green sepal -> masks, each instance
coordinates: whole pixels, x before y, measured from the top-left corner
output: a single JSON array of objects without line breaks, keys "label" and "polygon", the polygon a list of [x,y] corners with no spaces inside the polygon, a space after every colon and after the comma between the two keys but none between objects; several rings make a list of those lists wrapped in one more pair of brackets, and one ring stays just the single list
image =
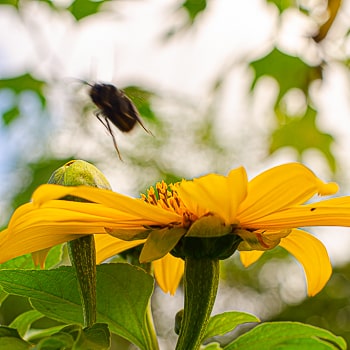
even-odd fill
[{"label": "green sepal", "polygon": [[176,245],[186,232],[185,228],[179,227],[177,228],[167,228],[155,230],[151,231],[146,242],[145,243],[140,255],[140,262],[150,262],[157,259],[161,258],[171,251]]},{"label": "green sepal", "polygon": [[203,237],[201,238],[210,237],[218,237],[227,235],[233,232],[234,228],[232,225],[226,225],[224,221],[219,217],[214,215],[205,216],[200,218],[193,223],[187,232],[185,237]]},{"label": "green sepal", "polygon": [[203,238],[199,237],[184,237],[180,240],[176,246],[171,252],[172,255],[182,258],[189,257],[196,259],[219,259],[221,260],[226,259],[232,255],[236,250],[242,239],[238,236],[234,234],[228,234],[228,235],[217,237],[207,237]]}]

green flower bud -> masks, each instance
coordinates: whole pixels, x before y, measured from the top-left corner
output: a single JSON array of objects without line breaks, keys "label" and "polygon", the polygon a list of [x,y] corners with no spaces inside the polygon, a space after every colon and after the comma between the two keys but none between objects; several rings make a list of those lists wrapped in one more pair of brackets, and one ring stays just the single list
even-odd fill
[{"label": "green flower bud", "polygon": [[91,164],[85,161],[81,160],[73,160],[66,163],[66,164],[54,171],[49,180],[48,183],[52,184],[56,184],[66,186],[76,186],[83,185],[87,186],[94,187],[111,190],[111,187],[108,181],[102,173],[101,171]]},{"label": "green flower bud", "polygon": [[[94,239],[93,235],[87,235],[68,242],[68,251],[72,265],[76,272],[79,291],[82,304],[84,323],[86,327],[92,326],[96,321],[96,255]],[[93,165],[81,160],[73,160],[68,162],[53,173],[49,179],[48,183],[66,186],[77,186],[82,185],[111,190],[111,186],[103,174]],[[61,199],[73,201],[84,202],[86,200],[71,196],[67,196]]]}]

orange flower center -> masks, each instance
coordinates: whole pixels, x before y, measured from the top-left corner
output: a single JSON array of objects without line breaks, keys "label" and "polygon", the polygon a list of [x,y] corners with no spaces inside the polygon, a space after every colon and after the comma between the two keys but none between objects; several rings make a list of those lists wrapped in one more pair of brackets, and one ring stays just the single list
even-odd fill
[{"label": "orange flower center", "polygon": [[158,206],[166,210],[174,212],[182,216],[183,219],[182,226],[186,228],[190,227],[192,223],[198,219],[198,217],[187,209],[173,186],[171,185],[168,186],[164,181],[157,183],[155,187],[151,186],[147,191],[147,197],[145,194],[141,194],[141,199],[146,202],[152,205]]}]

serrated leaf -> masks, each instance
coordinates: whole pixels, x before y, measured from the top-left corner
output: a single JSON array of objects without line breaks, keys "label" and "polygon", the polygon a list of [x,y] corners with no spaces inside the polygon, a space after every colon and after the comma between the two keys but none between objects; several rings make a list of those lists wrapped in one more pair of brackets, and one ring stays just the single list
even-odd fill
[{"label": "serrated leaf", "polygon": [[95,14],[99,11],[102,4],[111,0],[76,0],[72,2],[72,3],[67,9],[75,18],[78,21],[88,16]]},{"label": "serrated leaf", "polygon": [[301,350],[318,349],[323,350],[334,350],[336,349],[345,350],[347,347],[346,343],[342,337],[337,336],[326,330],[317,327],[296,322],[266,322],[256,327],[250,331],[240,336],[230,344],[224,347],[224,350],[244,349],[245,350],[255,350],[261,348],[262,343],[264,346],[264,350],[274,350],[279,349],[288,350],[292,350],[296,349]]},{"label": "serrated leaf", "polygon": [[208,326],[205,334],[203,339],[207,339],[218,335],[222,335],[233,330],[239,325],[244,323],[255,322],[261,322],[256,316],[246,313],[242,312],[230,311],[232,312],[225,312],[214,316],[210,318]]},{"label": "serrated leaf", "polygon": [[270,148],[269,150],[270,154],[283,147],[293,147],[301,157],[306,150],[315,149],[319,150],[324,155],[327,160],[331,170],[334,172],[336,169],[336,161],[331,150],[334,139],[330,134],[325,133],[318,129],[316,122],[317,112],[309,106],[308,107],[306,113],[301,117],[293,117],[285,116],[285,123],[275,130],[274,131],[271,136]]},{"label": "serrated leaf", "polygon": [[[97,266],[97,321],[103,323],[107,323],[111,331],[127,339],[142,349],[151,349],[147,335],[147,326],[145,320],[145,314],[153,288],[153,278],[143,270],[128,264],[118,263],[120,264],[106,264]],[[74,323],[83,324],[83,320],[79,295],[76,285],[75,273],[73,268],[65,266],[54,270],[26,270],[22,271],[16,270],[0,270],[0,284],[6,292],[30,298],[32,306],[47,317],[67,323]]]},{"label": "serrated leaf", "polygon": [[276,106],[287,91],[293,88],[301,89],[306,95],[310,84],[314,80],[321,78],[321,73],[322,71],[321,66],[310,66],[299,58],[284,53],[275,48],[267,55],[259,60],[251,62],[250,65],[255,71],[255,77],[250,88],[253,90],[258,80],[264,76],[269,76],[275,79],[279,85],[280,91],[276,102]]},{"label": "serrated leaf", "polygon": [[25,337],[24,336],[29,329],[32,323],[38,320],[44,316],[41,313],[36,310],[30,310],[28,311],[23,313],[18,316],[13,320],[9,326],[16,329],[21,337]]}]

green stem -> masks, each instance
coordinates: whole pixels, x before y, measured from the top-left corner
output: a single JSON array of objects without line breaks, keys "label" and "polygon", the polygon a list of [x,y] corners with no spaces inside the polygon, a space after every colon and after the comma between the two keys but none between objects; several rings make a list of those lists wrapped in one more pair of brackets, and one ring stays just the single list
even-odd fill
[{"label": "green stem", "polygon": [[75,269],[78,283],[78,287],[83,310],[84,326],[87,327],[92,326],[96,321],[96,258],[94,238],[92,234],[87,236],[84,236],[72,241],[68,242],[68,249],[72,265]]},{"label": "green stem", "polygon": [[150,303],[147,308],[146,315],[146,326],[147,332],[148,348],[150,350],[159,350],[159,347],[157,338],[154,325],[151,308],[151,307]]},{"label": "green stem", "polygon": [[184,308],[184,312],[178,341],[176,346],[176,350],[195,350],[199,349],[204,336],[215,300],[219,281],[219,259],[196,259],[186,257],[185,262],[184,287],[185,297]]}]

